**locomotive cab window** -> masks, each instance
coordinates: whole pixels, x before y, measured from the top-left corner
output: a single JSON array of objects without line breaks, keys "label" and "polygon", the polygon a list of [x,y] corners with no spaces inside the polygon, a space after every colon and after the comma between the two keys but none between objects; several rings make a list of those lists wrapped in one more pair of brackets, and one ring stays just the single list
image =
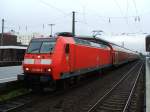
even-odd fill
[{"label": "locomotive cab window", "polygon": [[42,41],[31,41],[29,46],[27,50],[27,53],[49,53],[53,51],[56,41],[44,41],[40,40]]},{"label": "locomotive cab window", "polygon": [[52,52],[55,45],[55,42],[43,42],[41,46],[40,53],[47,53]]}]

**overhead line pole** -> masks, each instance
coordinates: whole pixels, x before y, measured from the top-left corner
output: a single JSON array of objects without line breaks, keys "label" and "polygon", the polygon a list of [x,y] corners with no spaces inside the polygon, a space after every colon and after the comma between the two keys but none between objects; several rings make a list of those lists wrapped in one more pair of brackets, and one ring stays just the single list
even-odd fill
[{"label": "overhead line pole", "polygon": [[72,14],[72,33],[74,37],[75,35],[75,11],[73,11]]},{"label": "overhead line pole", "polygon": [[56,24],[48,24],[51,28],[51,33],[50,37],[52,37],[52,27]]},{"label": "overhead line pole", "polygon": [[4,29],[4,19],[2,19],[2,27],[1,40],[1,47],[3,45],[3,41]]}]

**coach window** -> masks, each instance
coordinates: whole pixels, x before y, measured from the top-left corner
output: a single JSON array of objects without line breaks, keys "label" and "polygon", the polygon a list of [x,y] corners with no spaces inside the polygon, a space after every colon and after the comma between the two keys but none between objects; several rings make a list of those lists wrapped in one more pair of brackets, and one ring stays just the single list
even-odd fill
[{"label": "coach window", "polygon": [[90,46],[91,44],[89,41],[85,40],[83,40],[83,44],[86,45]]},{"label": "coach window", "polygon": [[86,40],[79,39],[75,38],[74,41],[75,39],[76,44],[86,45],[90,45],[90,42]]},{"label": "coach window", "polygon": [[80,44],[80,40],[76,38],[74,38],[74,39],[76,43],[76,44]]}]

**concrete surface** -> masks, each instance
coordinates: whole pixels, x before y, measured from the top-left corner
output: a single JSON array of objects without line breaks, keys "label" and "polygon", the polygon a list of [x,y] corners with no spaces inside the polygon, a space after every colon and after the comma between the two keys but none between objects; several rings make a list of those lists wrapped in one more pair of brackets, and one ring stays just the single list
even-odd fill
[{"label": "concrete surface", "polygon": [[12,81],[17,80],[17,75],[23,73],[22,66],[10,66],[8,67],[0,67],[0,83],[2,83]]}]

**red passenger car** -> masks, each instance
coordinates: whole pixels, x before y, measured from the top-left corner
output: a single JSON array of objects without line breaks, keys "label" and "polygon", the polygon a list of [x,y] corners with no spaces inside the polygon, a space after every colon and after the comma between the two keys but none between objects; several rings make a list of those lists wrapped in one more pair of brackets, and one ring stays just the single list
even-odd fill
[{"label": "red passenger car", "polygon": [[134,60],[138,59],[138,53],[136,53],[136,52],[131,50],[118,45],[111,43],[110,44],[112,47],[113,63],[113,65],[117,66],[122,64],[127,63],[130,61],[134,61]]}]

